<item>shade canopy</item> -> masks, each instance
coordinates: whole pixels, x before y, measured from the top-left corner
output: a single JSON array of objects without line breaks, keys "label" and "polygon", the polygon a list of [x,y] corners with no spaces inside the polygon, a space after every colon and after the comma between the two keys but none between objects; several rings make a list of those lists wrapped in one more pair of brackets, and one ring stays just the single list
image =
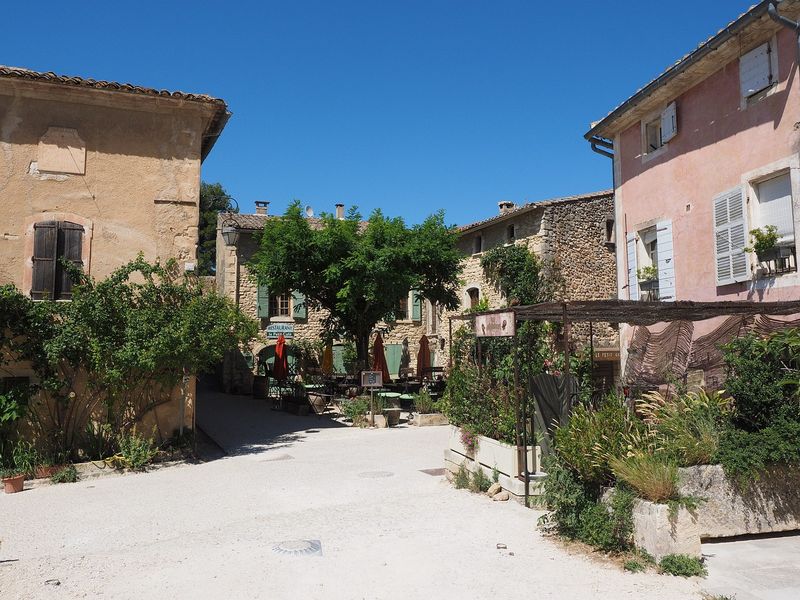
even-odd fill
[{"label": "shade canopy", "polygon": [[275,355],[273,369],[273,375],[276,380],[283,381],[288,377],[288,359],[286,345],[286,341],[284,335],[280,334],[277,339],[275,349]]},{"label": "shade canopy", "polygon": [[424,377],[431,367],[431,358],[429,341],[426,335],[424,335],[420,338],[419,349],[417,355],[417,364],[416,369],[418,377]]},{"label": "shade canopy", "polygon": [[323,352],[321,368],[322,374],[330,376],[333,372],[333,347],[331,343],[325,345]]},{"label": "shade canopy", "polygon": [[372,371],[382,371],[383,382],[387,382],[391,381],[385,354],[384,345],[381,334],[379,332],[376,336],[373,346],[373,358]]}]

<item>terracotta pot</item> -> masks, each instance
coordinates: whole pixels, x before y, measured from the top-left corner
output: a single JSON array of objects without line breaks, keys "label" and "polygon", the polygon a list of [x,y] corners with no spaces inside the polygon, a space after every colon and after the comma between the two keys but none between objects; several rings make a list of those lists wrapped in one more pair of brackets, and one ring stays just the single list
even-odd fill
[{"label": "terracotta pot", "polygon": [[25,475],[21,474],[10,477],[3,478],[2,481],[4,488],[4,492],[8,494],[20,492],[23,490],[24,485]]},{"label": "terracotta pot", "polygon": [[36,467],[35,472],[35,478],[50,478],[56,473],[63,469],[65,465],[49,465],[47,466],[41,465]]}]

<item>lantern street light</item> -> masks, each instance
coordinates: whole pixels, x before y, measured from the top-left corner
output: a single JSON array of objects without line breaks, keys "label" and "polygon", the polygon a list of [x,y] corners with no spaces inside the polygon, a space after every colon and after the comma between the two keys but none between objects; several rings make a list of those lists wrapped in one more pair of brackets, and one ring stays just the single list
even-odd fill
[{"label": "lantern street light", "polygon": [[234,246],[237,244],[239,237],[239,227],[237,222],[232,215],[239,212],[238,202],[233,197],[227,197],[227,199],[235,204],[235,209],[231,210],[221,224],[221,233],[226,246]]}]

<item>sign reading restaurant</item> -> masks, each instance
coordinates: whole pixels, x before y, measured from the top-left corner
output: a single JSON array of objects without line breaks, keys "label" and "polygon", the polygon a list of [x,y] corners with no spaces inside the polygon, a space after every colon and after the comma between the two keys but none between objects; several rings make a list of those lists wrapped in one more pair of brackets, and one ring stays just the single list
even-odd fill
[{"label": "sign reading restaurant", "polygon": [[294,323],[270,323],[266,329],[266,337],[269,339],[277,339],[281,333],[287,339],[293,339],[294,335]]},{"label": "sign reading restaurant", "polygon": [[480,315],[476,315],[475,320],[475,332],[478,337],[513,337],[515,334],[515,316],[513,312],[504,312],[502,313],[493,313]]}]

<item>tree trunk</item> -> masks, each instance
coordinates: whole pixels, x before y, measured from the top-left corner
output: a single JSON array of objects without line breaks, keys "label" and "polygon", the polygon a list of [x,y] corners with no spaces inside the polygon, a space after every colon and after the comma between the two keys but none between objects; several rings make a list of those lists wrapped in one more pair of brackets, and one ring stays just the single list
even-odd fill
[{"label": "tree trunk", "polygon": [[356,336],[356,341],[357,361],[359,368],[364,368],[369,369],[371,365],[369,359],[369,341],[370,331],[368,330],[365,332],[358,332]]}]

